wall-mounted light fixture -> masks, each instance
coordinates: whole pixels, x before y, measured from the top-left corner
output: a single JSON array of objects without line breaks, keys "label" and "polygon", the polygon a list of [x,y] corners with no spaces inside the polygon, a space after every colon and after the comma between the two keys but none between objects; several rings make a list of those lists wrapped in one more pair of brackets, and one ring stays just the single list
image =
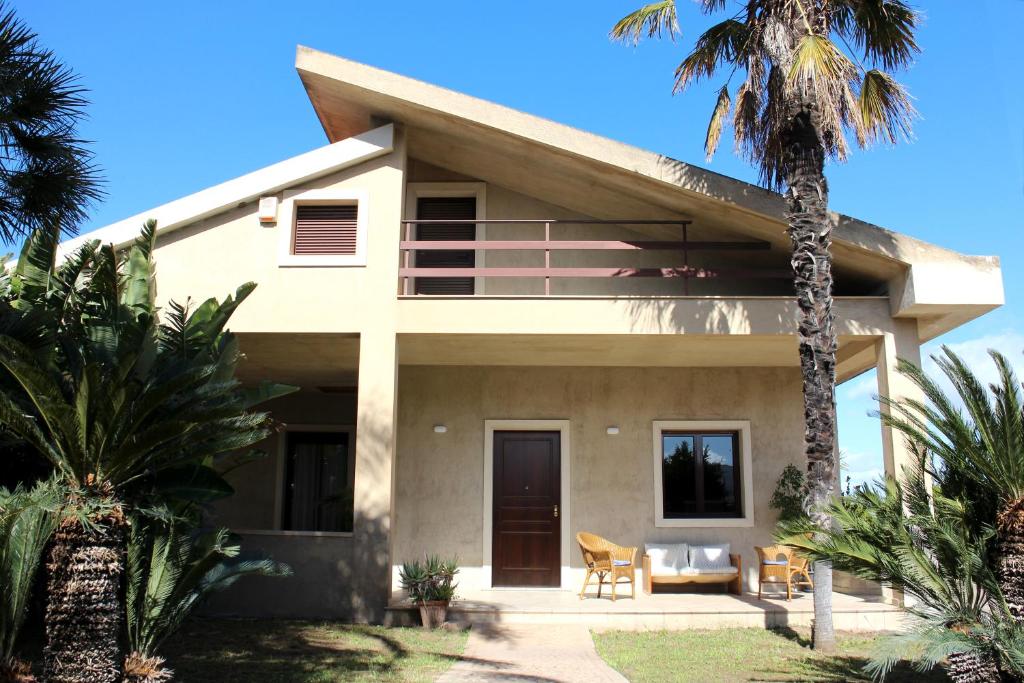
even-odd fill
[{"label": "wall-mounted light fixture", "polygon": [[444,424],[440,424],[432,426],[434,433],[442,434],[447,432],[447,428]]},{"label": "wall-mounted light fixture", "polygon": [[620,431],[618,426],[608,426],[605,432],[609,435],[618,435]]}]

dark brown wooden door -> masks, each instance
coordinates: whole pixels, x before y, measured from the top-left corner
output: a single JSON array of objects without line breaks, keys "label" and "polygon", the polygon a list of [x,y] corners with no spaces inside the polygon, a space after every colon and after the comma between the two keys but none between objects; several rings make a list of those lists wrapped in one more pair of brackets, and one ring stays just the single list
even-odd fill
[{"label": "dark brown wooden door", "polygon": [[560,586],[560,432],[503,431],[494,433],[494,484],[492,582],[494,586]]}]

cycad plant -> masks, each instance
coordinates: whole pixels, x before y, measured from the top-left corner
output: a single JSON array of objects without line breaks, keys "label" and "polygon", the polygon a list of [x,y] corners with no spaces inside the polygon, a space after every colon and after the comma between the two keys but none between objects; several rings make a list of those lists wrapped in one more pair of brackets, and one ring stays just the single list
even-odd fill
[{"label": "cycad plant", "polygon": [[868,667],[877,679],[884,677],[898,659],[914,659],[924,671],[946,660],[950,677],[958,683],[993,682],[1007,679],[1018,680],[1024,669],[1024,632],[1012,619],[987,554],[993,537],[992,527],[980,526],[962,502],[945,496],[932,485],[921,464],[905,472],[902,480],[888,479],[884,484],[868,486],[829,505],[834,524],[822,532],[807,521],[796,521],[783,526],[779,539],[818,560],[827,560],[836,567],[867,579],[888,584],[907,595],[909,623],[903,632],[883,640]]},{"label": "cycad plant", "polygon": [[993,549],[1000,584],[1011,613],[1019,623],[1024,623],[1024,407],[1020,383],[1006,358],[996,351],[989,351],[998,373],[997,381],[986,386],[965,362],[946,346],[941,354],[932,358],[952,387],[956,395],[947,395],[940,383],[912,364],[903,362],[898,368],[923,392],[923,400],[881,398],[890,410],[881,418],[900,431],[912,442],[927,450],[934,460],[933,475],[945,483],[944,488],[949,496],[957,489],[967,496],[974,516],[995,515],[985,521],[995,527],[996,543]]},{"label": "cycad plant", "polygon": [[172,672],[166,668],[158,650],[166,638],[174,633],[188,616],[214,592],[225,589],[245,575],[284,576],[291,574],[288,567],[267,558],[242,557],[237,537],[224,528],[202,531],[190,523],[170,523],[138,517],[131,524],[127,557],[126,606],[128,653],[125,663],[125,680],[129,683],[158,683],[171,679]]},{"label": "cycad plant", "polygon": [[124,568],[128,515],[138,511],[165,509],[168,501],[202,499],[231,490],[215,467],[218,457],[250,446],[267,436],[267,414],[249,411],[253,403],[287,393],[292,388],[268,384],[255,391],[244,390],[233,376],[240,357],[236,338],[224,329],[233,311],[254,290],[250,283],[222,301],[211,299],[193,309],[171,305],[161,321],[154,301],[155,222],[148,222],[138,240],[125,251],[91,241],[57,266],[58,230],[37,230],[27,241],[10,282],[9,299],[0,310],[0,427],[51,465],[63,494],[60,517],[49,555],[44,670],[48,681],[114,682],[120,679],[123,611],[120,589]]},{"label": "cycad plant", "polygon": [[[849,153],[848,132],[861,147],[877,141],[895,142],[909,133],[914,111],[906,92],[890,73],[908,65],[919,49],[914,38],[918,16],[903,0],[743,0],[734,14],[704,32],[676,69],[674,91],[681,91],[700,79],[722,79],[704,143],[710,159],[731,116],[736,146],[759,169],[761,181],[770,189],[785,190],[795,289],[799,311],[799,354],[803,383],[809,512],[824,526],[824,511],[834,490],[836,425],[834,388],[837,341],[832,308],[832,220],[828,211],[828,186],[824,173],[826,159],[845,159]],[[635,43],[644,37],[678,36],[677,0],[657,0],[622,18],[611,30],[612,38]],[[824,563],[815,572],[815,648],[834,648],[831,612],[831,569]],[[727,9],[727,0],[697,0],[701,10],[710,15]]]},{"label": "cycad plant", "polygon": [[12,491],[0,488],[0,584],[3,588],[3,597],[0,601],[0,681],[31,680],[28,664],[18,657],[18,637],[27,614],[35,577],[39,569],[45,546],[55,528],[60,496],[52,482],[41,482],[29,491],[20,487]]}]

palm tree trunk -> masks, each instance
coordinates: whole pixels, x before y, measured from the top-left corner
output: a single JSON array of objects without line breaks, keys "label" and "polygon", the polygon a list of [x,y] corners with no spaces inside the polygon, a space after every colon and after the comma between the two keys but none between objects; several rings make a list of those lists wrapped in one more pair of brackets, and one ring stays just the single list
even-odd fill
[{"label": "palm tree trunk", "polygon": [[1003,596],[1014,619],[1019,623],[1024,622],[1024,500],[1017,500],[1004,507],[999,513],[997,520],[998,573]]},{"label": "palm tree trunk", "polygon": [[120,641],[123,625],[120,591],[124,565],[126,539],[124,519],[118,508],[112,513],[86,527],[74,518],[65,519],[55,533],[48,563],[48,590],[46,616],[46,642],[44,650],[44,680],[50,683],[116,683],[121,680],[122,654]]},{"label": "palm tree trunk", "polygon": [[[832,289],[831,224],[828,214],[828,188],[824,173],[825,148],[815,121],[813,104],[798,99],[794,103],[790,124],[784,134],[783,167],[787,185],[787,217],[793,250],[791,262],[799,314],[799,352],[803,389],[805,425],[805,452],[807,460],[807,512],[819,527],[829,526],[830,521],[825,509],[834,492],[836,478],[835,459],[836,429],[835,396],[835,358],[837,345],[832,308]],[[828,652],[835,648],[832,614],[832,572],[830,563],[816,562],[815,566],[813,647]]]},{"label": "palm tree trunk", "polygon": [[948,657],[947,672],[953,683],[997,683],[1001,680],[999,670],[993,657],[977,652],[963,652],[953,654]]}]

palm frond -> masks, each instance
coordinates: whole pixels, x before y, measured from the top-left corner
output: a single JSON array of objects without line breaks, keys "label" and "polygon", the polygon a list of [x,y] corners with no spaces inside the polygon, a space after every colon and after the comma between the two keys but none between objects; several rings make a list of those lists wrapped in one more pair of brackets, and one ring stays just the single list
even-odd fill
[{"label": "palm frond", "polygon": [[143,226],[140,235],[128,250],[124,260],[123,277],[125,282],[122,292],[121,303],[141,313],[153,314],[153,283],[154,285],[152,254],[156,244],[156,220],[147,220]]},{"label": "palm frond", "polygon": [[46,545],[56,526],[58,517],[59,495],[54,481],[40,482],[29,492],[21,488],[10,491],[0,488],[0,583],[3,587],[3,598],[0,602],[0,664],[10,661],[16,652],[19,634],[25,618],[34,580]]},{"label": "palm frond", "polygon": [[127,630],[130,649],[147,656],[154,656],[163,640],[177,630],[190,613],[214,592],[228,588],[243,576],[288,576],[292,572],[288,566],[263,557],[243,557],[238,539],[223,528],[205,532],[191,531],[174,526],[140,520],[133,526],[128,555],[128,591]]},{"label": "palm frond", "polygon": [[857,128],[859,142],[862,146],[883,140],[895,145],[900,139],[909,140],[912,135],[912,123],[917,113],[905,88],[888,74],[878,70],[869,70],[864,74],[858,97],[858,113],[861,123]]},{"label": "palm frond", "polygon": [[731,101],[728,90],[727,84],[720,89],[716,104],[709,122],[705,143],[705,151],[707,160],[710,161],[713,157],[719,143],[723,127],[727,121],[731,108]]},{"label": "palm frond", "polygon": [[34,231],[72,232],[85,215],[86,208],[102,195],[93,157],[76,134],[77,124],[85,114],[86,100],[76,75],[38,42],[36,36],[12,11],[0,6],[0,54],[4,55],[5,67],[0,74],[0,88],[5,94],[0,109],[0,238],[9,243]]},{"label": "palm frond", "polygon": [[908,4],[900,0],[835,0],[831,4],[833,28],[861,49],[866,59],[880,64],[885,70],[907,67],[920,50],[915,37],[919,16]]},{"label": "palm frond", "polygon": [[638,44],[643,37],[658,38],[665,34],[673,40],[679,32],[675,0],[661,0],[646,5],[620,19],[612,28],[609,35],[614,40]]},{"label": "palm frond", "polygon": [[745,61],[751,51],[749,27],[744,23],[730,18],[710,28],[698,38],[693,49],[680,64],[677,68],[675,74],[674,92],[681,92],[693,82],[711,77],[721,65]]}]

